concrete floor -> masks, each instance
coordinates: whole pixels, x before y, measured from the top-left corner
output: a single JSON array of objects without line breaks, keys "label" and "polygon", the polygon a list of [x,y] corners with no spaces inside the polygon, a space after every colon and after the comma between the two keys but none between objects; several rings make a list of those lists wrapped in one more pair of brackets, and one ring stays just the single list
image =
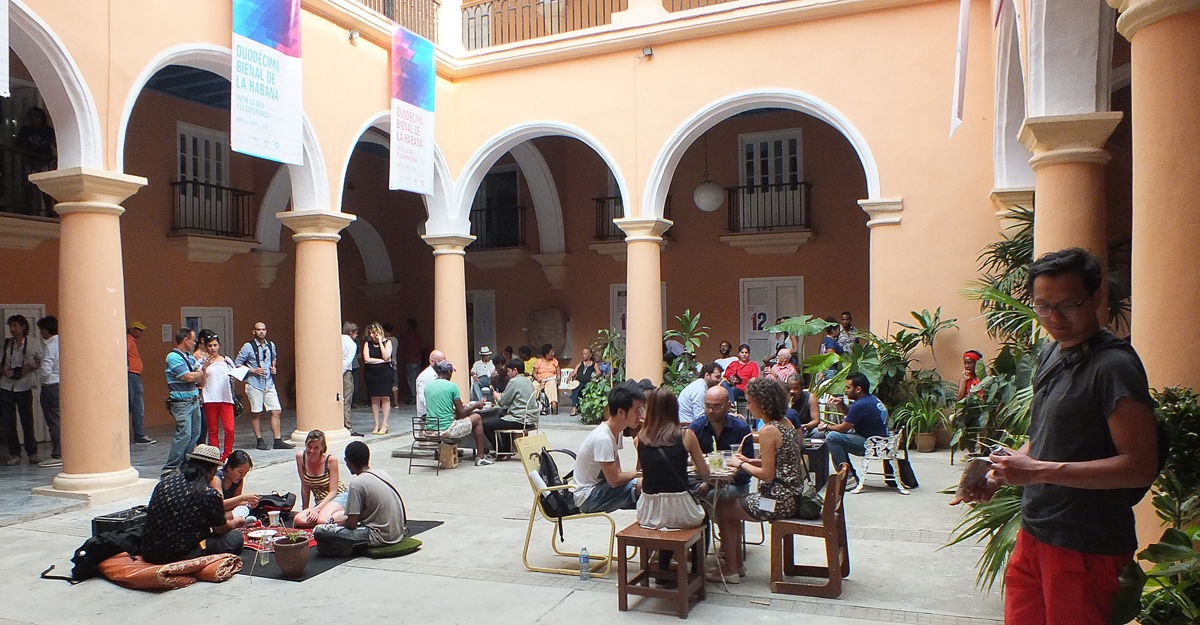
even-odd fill
[{"label": "concrete floor", "polygon": [[[142,502],[133,500],[14,523],[0,529],[0,579],[4,580],[5,611],[0,623],[158,622],[165,613],[178,623],[209,623],[235,615],[258,621],[276,616],[304,623],[402,618],[407,622],[474,623],[612,622],[616,618],[663,623],[675,621],[671,607],[656,599],[632,598],[630,613],[618,613],[614,575],[581,583],[577,578],[527,571],[520,558],[532,496],[519,462],[505,462],[478,468],[466,463],[435,477],[433,469],[416,467],[410,476],[407,459],[391,458],[392,450],[409,445],[407,435],[385,440],[369,436],[374,468],[387,470],[404,496],[410,518],[446,522],[421,536],[425,546],[413,555],[391,560],[358,559],[300,584],[238,575],[226,584],[202,584],[160,595],[126,590],[100,579],[74,586],[37,578],[52,563],[69,570],[71,553],[88,536],[91,517]],[[958,468],[948,466],[948,453],[915,454],[914,467],[923,486],[906,497],[883,487],[846,497],[852,570],[839,600],[772,595],[768,589],[769,546],[748,546],[747,575],[739,585],[709,584],[708,599],[693,608],[690,618],[704,623],[747,622],[776,623],[803,613],[806,623],[840,625],[886,622],[999,625],[1003,606],[998,591],[985,595],[974,590],[974,564],[981,550],[973,545],[939,549],[961,516],[938,491],[957,482]],[[285,451],[255,452],[258,468],[248,476],[247,487],[258,492],[298,490],[298,479]],[[606,541],[603,523],[568,523],[565,546],[601,552]],[[570,567],[571,562],[553,557],[547,544],[553,525],[537,519],[530,560]],[[543,429],[554,447],[577,448],[588,429],[547,423]],[[817,563],[820,546],[817,540],[798,538],[805,562]],[[634,512],[617,513],[618,528],[635,521]],[[632,449],[623,451],[623,462],[632,463]],[[369,431],[370,413],[356,414],[356,422],[365,417]]]}]

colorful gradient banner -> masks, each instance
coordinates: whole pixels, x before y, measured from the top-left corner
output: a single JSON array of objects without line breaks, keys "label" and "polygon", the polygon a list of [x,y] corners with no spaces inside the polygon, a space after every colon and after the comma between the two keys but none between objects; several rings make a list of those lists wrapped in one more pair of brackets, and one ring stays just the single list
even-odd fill
[{"label": "colorful gradient banner", "polygon": [[392,52],[391,146],[389,188],[395,190],[405,190],[428,195],[434,194],[434,85],[436,76],[433,43],[398,25],[393,32]]},{"label": "colorful gradient banner", "polygon": [[303,163],[303,102],[300,39],[300,0],[233,0],[233,58],[230,144],[234,151],[274,161],[299,165]]}]

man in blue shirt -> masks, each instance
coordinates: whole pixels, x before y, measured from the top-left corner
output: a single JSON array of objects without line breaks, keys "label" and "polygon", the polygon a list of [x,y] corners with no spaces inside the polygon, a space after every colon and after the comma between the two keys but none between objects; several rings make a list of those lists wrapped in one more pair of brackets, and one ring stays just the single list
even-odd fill
[{"label": "man in blue shirt", "polygon": [[192,354],[195,348],[196,335],[193,330],[187,327],[181,327],[175,334],[176,347],[167,356],[165,362],[165,375],[169,392],[168,407],[176,422],[175,433],[167,459],[162,471],[163,476],[178,470],[187,454],[191,453],[201,435],[201,425],[202,421],[199,397],[198,383],[202,381],[204,375]]},{"label": "man in blue shirt", "polygon": [[267,327],[263,321],[255,322],[253,330],[254,339],[244,344],[235,360],[235,366],[247,366],[250,370],[245,379],[247,396],[250,404],[251,424],[257,439],[256,448],[260,450],[267,450],[273,447],[262,438],[260,418],[263,412],[270,411],[270,425],[274,437],[273,449],[293,449],[294,445],[282,440],[280,430],[280,420],[281,406],[273,376],[277,374],[277,351],[274,343],[266,339]]},{"label": "man in blue shirt", "polygon": [[[714,452],[714,442],[716,451],[732,450],[740,446],[740,453],[749,458],[755,458],[751,426],[739,417],[730,413],[730,404],[728,392],[723,386],[715,385],[707,390],[704,395],[704,414],[688,426],[697,436],[702,452],[706,454]],[[738,497],[748,493],[751,476],[743,471],[739,471],[731,484],[719,495],[718,499]],[[710,488],[705,484],[702,489]]]},{"label": "man in blue shirt", "polygon": [[[846,416],[842,423],[832,425],[823,423],[817,426],[819,431],[827,431],[825,439],[834,468],[849,462],[849,455],[863,456],[866,439],[875,436],[887,437],[888,433],[886,426],[886,409],[881,402],[869,393],[870,384],[865,375],[857,371],[848,376],[845,389],[845,398],[854,402],[848,407],[843,399],[834,397],[833,406]],[[846,486],[847,490],[857,486],[858,479],[851,463]]]}]

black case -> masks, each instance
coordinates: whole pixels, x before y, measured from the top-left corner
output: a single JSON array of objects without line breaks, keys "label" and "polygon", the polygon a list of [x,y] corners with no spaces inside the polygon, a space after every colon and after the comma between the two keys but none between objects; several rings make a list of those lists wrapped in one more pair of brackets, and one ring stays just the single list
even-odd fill
[{"label": "black case", "polygon": [[129,509],[93,518],[92,523],[92,537],[104,532],[124,530],[144,525],[147,515],[147,506],[136,506]]}]

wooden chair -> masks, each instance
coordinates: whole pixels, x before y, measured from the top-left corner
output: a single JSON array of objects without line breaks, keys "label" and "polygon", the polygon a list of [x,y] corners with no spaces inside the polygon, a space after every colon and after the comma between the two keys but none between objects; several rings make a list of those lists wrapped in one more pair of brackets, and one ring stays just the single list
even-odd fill
[{"label": "wooden chair", "polygon": [[[618,606],[620,611],[628,611],[628,594],[663,598],[676,601],[678,618],[687,618],[690,608],[692,595],[697,595],[698,600],[706,599],[704,566],[706,554],[706,544],[703,527],[684,530],[647,530],[635,522],[618,533]],[[679,563],[678,570],[662,570],[652,561],[651,554],[664,550],[673,551]],[[631,579],[628,575],[626,553],[629,546],[641,551],[641,569]],[[651,579],[675,580],[677,587],[670,589],[651,587]]]},{"label": "wooden chair", "polygon": [[[579,553],[559,549],[555,540],[558,523],[591,518],[603,518],[610,524],[608,547],[604,555],[590,555],[593,575],[600,577],[606,577],[612,569],[613,551],[616,532],[614,519],[608,513],[581,513],[556,519],[548,515],[543,506],[543,494],[558,490],[567,490],[571,488],[569,473],[563,479],[566,484],[548,487],[539,487],[531,475],[537,473],[539,466],[538,456],[543,449],[553,452],[563,453],[574,457],[574,453],[567,450],[548,450],[548,439],[545,433],[516,439],[515,444],[533,493],[533,501],[523,551],[523,562],[529,570],[567,575],[579,575],[578,561]],[[551,547],[557,555],[575,559],[575,566],[568,568],[551,568],[535,566],[528,561],[528,553],[536,520],[539,515],[551,524],[550,539]]]},{"label": "wooden chair", "polygon": [[[903,427],[895,434],[888,437],[869,437],[864,444],[863,471],[856,488],[851,492],[855,494],[859,493],[865,488],[867,475],[876,475],[882,477],[886,480],[894,478],[897,490],[902,494],[906,495],[910,494],[899,475],[899,460],[908,461],[908,451],[904,435],[905,431]],[[887,462],[892,462],[895,469],[895,475],[889,476],[886,471]],[[872,463],[876,463],[877,469],[872,469]]]},{"label": "wooden chair", "polygon": [[[794,519],[771,522],[771,592],[776,593],[836,598],[841,594],[841,581],[850,574],[850,564],[843,497],[850,465],[843,463],[837,472],[827,484],[821,520],[817,521]],[[810,536],[824,539],[827,566],[808,566],[794,564],[794,535]],[[822,584],[811,584],[784,581],[784,575],[824,578],[828,581]]]}]

